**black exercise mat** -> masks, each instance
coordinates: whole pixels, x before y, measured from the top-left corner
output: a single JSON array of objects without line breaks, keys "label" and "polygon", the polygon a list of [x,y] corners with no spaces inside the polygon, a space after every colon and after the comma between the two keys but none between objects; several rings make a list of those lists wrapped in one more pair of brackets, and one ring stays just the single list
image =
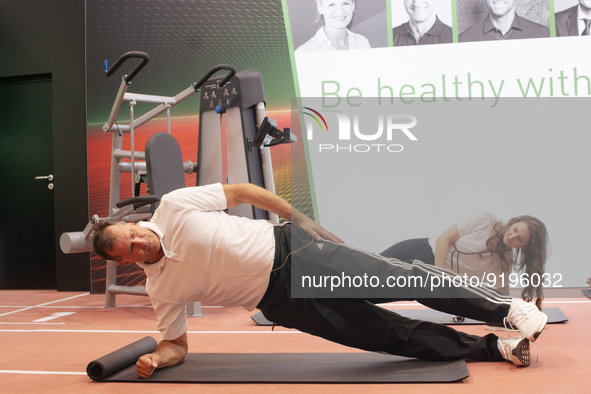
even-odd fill
[{"label": "black exercise mat", "polygon": [[[449,314],[430,309],[425,309],[421,310],[391,310],[394,312],[406,317],[413,319],[427,321],[449,325],[478,325],[485,324],[485,322],[467,318],[462,321],[454,321],[454,315]],[[563,323],[569,320],[568,319],[561,310],[559,307],[551,307],[549,308],[543,308],[542,312],[548,316],[548,324]]]},{"label": "black exercise mat", "polygon": [[[411,309],[407,310],[391,310],[393,312],[412,319],[433,322],[448,325],[478,325],[485,324],[485,322],[467,318],[462,321],[458,321],[454,320],[454,315],[449,314],[430,309]],[[543,312],[548,315],[548,324],[562,323],[568,321],[568,319],[558,307],[551,307],[549,308],[544,308]],[[263,326],[272,326],[274,322],[271,322],[265,318],[261,311],[251,317],[256,324]]]},{"label": "black exercise mat", "polygon": [[[422,309],[420,310],[391,310],[393,312],[412,319],[439,323],[442,324],[463,324],[467,325],[472,324],[484,324],[484,322],[466,318],[462,321],[454,321],[454,315],[449,314],[429,309]],[[257,325],[266,326],[272,326],[273,322],[269,321],[260,311],[256,314],[250,317]]]},{"label": "black exercise mat", "polygon": [[259,311],[259,312],[251,316],[251,318],[257,325],[264,326],[271,326],[275,324],[269,320],[264,316],[262,312]]},{"label": "black exercise mat", "polygon": [[192,353],[187,355],[185,362],[173,367],[156,370],[149,379],[141,379],[136,374],[135,362],[128,367],[101,380],[101,382],[181,383],[408,383],[431,382],[441,383],[458,381],[468,377],[469,373],[464,360],[446,361],[430,361],[373,353],[267,353],[263,354],[241,353],[234,354],[226,353],[209,353],[200,354]]},{"label": "black exercise mat", "polygon": [[591,298],[591,289],[583,289],[581,290],[584,295],[590,298]]}]

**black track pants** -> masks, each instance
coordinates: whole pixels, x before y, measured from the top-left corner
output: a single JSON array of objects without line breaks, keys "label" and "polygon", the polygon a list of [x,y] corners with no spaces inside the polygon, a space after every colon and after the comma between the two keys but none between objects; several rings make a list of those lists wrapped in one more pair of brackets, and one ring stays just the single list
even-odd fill
[{"label": "black track pants", "polygon": [[508,313],[511,298],[503,295],[492,289],[467,286],[454,286],[423,289],[414,287],[392,289],[392,297],[332,298],[295,298],[291,297],[292,277],[292,260],[309,261],[327,265],[336,272],[345,271],[353,275],[364,272],[381,276],[388,274],[394,276],[419,276],[426,278],[444,274],[448,276],[454,274],[417,261],[411,264],[324,241],[320,249],[309,235],[293,223],[275,227],[276,249],[274,268],[267,291],[257,307],[270,320],[281,326],[292,328],[344,345],[369,351],[375,351],[410,357],[439,360],[464,358],[485,361],[499,361],[503,359],[497,347],[497,335],[491,334],[482,337],[466,334],[444,325],[410,319],[379,307],[375,303],[407,300],[415,300],[434,309],[483,321],[501,321]]}]

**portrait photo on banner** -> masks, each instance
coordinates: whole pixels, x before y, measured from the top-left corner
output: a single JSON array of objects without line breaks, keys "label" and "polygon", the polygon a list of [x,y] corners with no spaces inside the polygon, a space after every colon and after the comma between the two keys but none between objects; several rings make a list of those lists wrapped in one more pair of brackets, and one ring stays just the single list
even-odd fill
[{"label": "portrait photo on banner", "polygon": [[391,0],[391,11],[393,46],[427,45],[434,44],[453,43],[453,31],[452,0]]},{"label": "portrait photo on banner", "polygon": [[324,52],[342,50],[370,49],[371,48],[388,47],[388,39],[387,4],[385,0],[287,0],[293,47],[296,53]]},{"label": "portrait photo on banner", "polygon": [[591,0],[554,0],[555,23],[556,37],[573,36],[590,36],[591,32]]},{"label": "portrait photo on banner", "polygon": [[457,0],[458,42],[465,42],[522,39],[550,37],[549,22],[549,7],[548,0],[508,0],[504,1],[486,0]]}]

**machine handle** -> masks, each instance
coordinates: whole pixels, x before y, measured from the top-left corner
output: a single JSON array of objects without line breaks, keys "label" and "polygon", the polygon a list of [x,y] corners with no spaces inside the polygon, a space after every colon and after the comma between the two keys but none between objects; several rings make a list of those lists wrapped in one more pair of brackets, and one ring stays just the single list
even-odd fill
[{"label": "machine handle", "polygon": [[134,209],[137,209],[143,206],[159,202],[162,196],[150,195],[145,196],[138,196],[117,202],[116,205],[119,209],[126,206],[132,204]]},{"label": "machine handle", "polygon": [[134,77],[143,69],[150,59],[148,54],[144,52],[135,51],[131,51],[126,53],[119,57],[111,67],[111,68],[107,70],[107,62],[105,62],[105,72],[107,77],[111,76],[125,61],[131,58],[137,58],[142,59],[141,61],[128,75],[124,76],[126,83],[129,84]]},{"label": "machine handle", "polygon": [[225,64],[220,64],[211,69],[201,80],[194,85],[194,90],[196,91],[212,76],[219,70],[227,70],[231,72],[219,83],[219,87],[223,86],[235,75],[237,71],[235,67],[231,65]]}]

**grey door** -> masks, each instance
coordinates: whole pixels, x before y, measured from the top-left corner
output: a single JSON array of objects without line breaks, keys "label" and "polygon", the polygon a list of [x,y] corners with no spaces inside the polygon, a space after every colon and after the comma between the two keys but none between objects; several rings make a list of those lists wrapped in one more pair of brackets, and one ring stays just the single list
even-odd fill
[{"label": "grey door", "polygon": [[50,180],[36,180],[35,176],[46,176],[52,173],[53,166],[52,97],[51,80],[46,77],[39,80],[21,82],[2,79],[0,83],[0,239],[0,289],[56,289],[56,275],[54,221],[54,203],[53,190],[48,187]]}]

